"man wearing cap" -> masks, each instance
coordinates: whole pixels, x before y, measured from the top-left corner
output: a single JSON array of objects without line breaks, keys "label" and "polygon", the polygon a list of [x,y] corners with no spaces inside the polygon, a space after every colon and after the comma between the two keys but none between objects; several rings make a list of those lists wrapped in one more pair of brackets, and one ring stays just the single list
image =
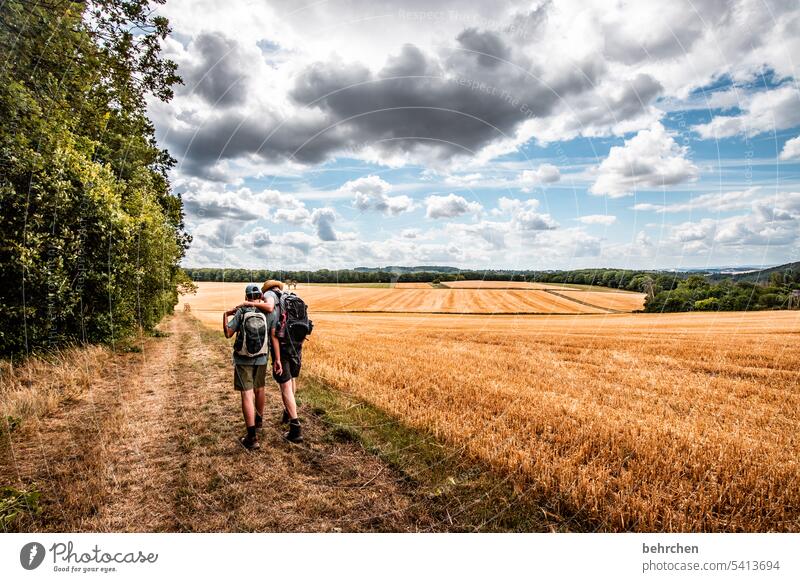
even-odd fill
[{"label": "man wearing cap", "polygon": [[[234,375],[234,388],[241,393],[242,410],[247,431],[246,435],[238,440],[248,450],[259,449],[257,430],[262,429],[265,400],[265,387],[268,358],[266,351],[254,356],[241,355],[241,335],[246,313],[264,311],[271,313],[274,308],[274,301],[267,301],[265,305],[260,305],[261,310],[251,306],[239,306],[223,313],[223,329],[226,339],[238,334],[233,353]],[[246,302],[262,302],[262,293],[256,284],[248,284],[245,293]],[[262,324],[266,330],[265,343],[269,346],[269,326],[265,318]],[[258,317],[264,317],[260,312]],[[256,329],[260,322],[256,322]]]}]

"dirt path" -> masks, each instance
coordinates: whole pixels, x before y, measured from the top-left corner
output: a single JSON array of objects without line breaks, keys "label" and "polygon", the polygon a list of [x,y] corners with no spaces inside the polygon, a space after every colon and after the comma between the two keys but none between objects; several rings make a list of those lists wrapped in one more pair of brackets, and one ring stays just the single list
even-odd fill
[{"label": "dirt path", "polygon": [[0,452],[0,468],[5,483],[26,487],[34,485],[42,492],[40,514],[23,529],[42,531],[411,531],[431,526],[397,473],[356,444],[336,442],[321,421],[301,410],[308,445],[299,447],[283,442],[277,419],[282,408],[277,389],[268,383],[265,423],[260,452],[248,453],[235,441],[243,430],[238,395],[232,388],[229,351],[192,317],[179,313],[161,324],[168,337],[147,339],[141,353],[111,356],[106,371],[79,400],[67,403],[55,414],[30,422],[14,433],[9,447]]}]

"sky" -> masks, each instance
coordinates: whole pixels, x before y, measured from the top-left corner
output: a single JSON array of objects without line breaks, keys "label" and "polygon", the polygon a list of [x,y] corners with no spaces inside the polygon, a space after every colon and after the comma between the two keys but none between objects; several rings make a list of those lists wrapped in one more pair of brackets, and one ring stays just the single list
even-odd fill
[{"label": "sky", "polygon": [[183,196],[188,231],[194,236],[184,266],[302,269],[429,265],[484,269],[569,269],[595,267],[670,269],[779,264],[800,260],[800,87],[797,80],[800,55],[800,6],[795,0],[557,1],[522,2],[334,0],[170,0],[157,11],[169,19],[174,33],[163,43],[163,54],[178,63],[183,82],[169,103],[150,101],[147,107],[160,143],[178,162],[171,175],[173,189]]}]

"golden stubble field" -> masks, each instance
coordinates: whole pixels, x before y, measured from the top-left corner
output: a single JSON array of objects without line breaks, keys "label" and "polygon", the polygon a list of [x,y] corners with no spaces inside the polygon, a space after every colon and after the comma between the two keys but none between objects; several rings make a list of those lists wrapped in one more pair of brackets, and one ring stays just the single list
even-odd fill
[{"label": "golden stubble field", "polygon": [[[334,387],[372,403],[409,425],[430,432],[453,448],[454,453],[485,462],[514,482],[519,492],[541,502],[544,511],[591,529],[654,531],[800,531],[800,312],[507,316],[315,312],[315,297],[298,288],[310,305],[316,329],[305,350],[304,373],[315,375]],[[198,296],[185,298],[203,321],[218,327],[222,306],[238,302],[242,284],[201,284]]]}]

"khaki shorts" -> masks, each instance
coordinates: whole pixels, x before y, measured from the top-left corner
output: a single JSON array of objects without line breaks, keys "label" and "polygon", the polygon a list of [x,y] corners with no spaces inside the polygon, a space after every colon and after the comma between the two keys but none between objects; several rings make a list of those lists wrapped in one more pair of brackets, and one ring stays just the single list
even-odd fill
[{"label": "khaki shorts", "polygon": [[239,391],[246,391],[265,387],[267,367],[267,365],[250,365],[234,364],[234,388]]}]

